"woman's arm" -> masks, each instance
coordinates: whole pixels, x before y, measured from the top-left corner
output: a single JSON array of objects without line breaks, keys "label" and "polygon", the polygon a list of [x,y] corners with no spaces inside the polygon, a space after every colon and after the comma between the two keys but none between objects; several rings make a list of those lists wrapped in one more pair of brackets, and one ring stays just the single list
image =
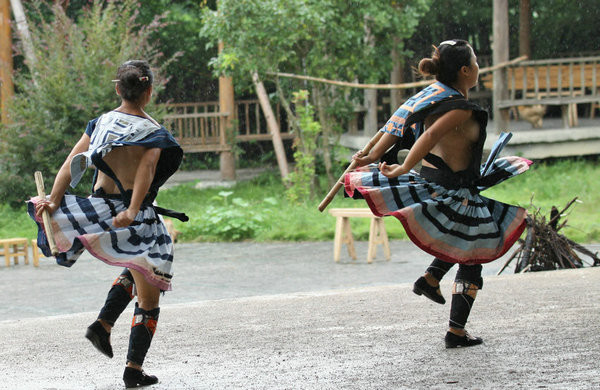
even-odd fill
[{"label": "woman's arm", "polygon": [[444,114],[433,123],[415,142],[404,161],[401,165],[397,164],[389,165],[385,163],[381,163],[379,168],[382,174],[388,177],[395,177],[407,173],[431,151],[431,150],[447,133],[461,125],[472,116],[472,110],[455,109]]},{"label": "woman's arm", "polygon": [[48,200],[42,200],[36,203],[36,215],[41,216],[42,211],[45,209],[51,214],[55,212],[59,206],[71,180],[71,174],[70,167],[73,157],[77,154],[87,151],[90,143],[90,137],[84,133],[80,139],[73,148],[67,157],[56,175],[52,189]]},{"label": "woman's arm", "polygon": [[127,209],[121,212],[115,217],[113,219],[113,225],[116,227],[125,227],[130,225],[133,221],[138,213],[144,198],[154,178],[156,168],[161,152],[161,148],[152,148],[146,150],[141,157],[136,173],[133,186],[133,191],[130,203]]},{"label": "woman's arm", "polygon": [[362,156],[362,150],[353,155],[352,159],[357,162],[357,166],[362,166],[367,165],[376,161],[380,159],[386,151],[398,141],[399,137],[388,133],[384,133],[379,140],[373,147],[367,155]]}]

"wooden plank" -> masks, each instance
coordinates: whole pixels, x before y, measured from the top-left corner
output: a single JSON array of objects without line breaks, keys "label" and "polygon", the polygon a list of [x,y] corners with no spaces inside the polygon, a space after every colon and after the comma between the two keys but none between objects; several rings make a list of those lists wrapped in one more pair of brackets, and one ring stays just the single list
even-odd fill
[{"label": "wooden plank", "polygon": [[338,217],[349,216],[353,217],[374,218],[380,218],[375,216],[369,208],[333,208],[328,211],[333,216]]},{"label": "wooden plank", "polygon": [[230,115],[230,113],[228,112],[218,113],[220,112],[210,112],[208,113],[197,113],[175,114],[169,114],[164,116],[165,119],[179,119],[200,118],[207,118],[226,117]]}]

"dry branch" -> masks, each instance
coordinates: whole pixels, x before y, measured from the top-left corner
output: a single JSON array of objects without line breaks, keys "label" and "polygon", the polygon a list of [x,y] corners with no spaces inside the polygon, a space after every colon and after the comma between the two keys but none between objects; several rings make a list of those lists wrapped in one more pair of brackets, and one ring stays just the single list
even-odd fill
[{"label": "dry branch", "polygon": [[567,225],[567,220],[560,221],[567,211],[578,199],[574,197],[559,213],[557,208],[553,207],[548,222],[539,209],[532,207],[535,211],[528,216],[526,239],[517,241],[519,245],[498,273],[503,272],[512,261],[516,259],[515,273],[570,268],[580,268],[584,266],[584,262],[577,252],[594,260],[592,266],[600,266],[600,258],[594,253],[557,232]]}]

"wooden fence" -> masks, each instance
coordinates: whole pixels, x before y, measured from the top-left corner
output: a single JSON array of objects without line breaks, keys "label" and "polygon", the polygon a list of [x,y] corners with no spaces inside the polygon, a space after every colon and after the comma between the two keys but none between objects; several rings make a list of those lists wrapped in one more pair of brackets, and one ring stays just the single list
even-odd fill
[{"label": "wooden fence", "polygon": [[[560,105],[563,109],[563,120],[567,126],[572,126],[577,123],[577,115],[576,104],[591,103],[593,109],[600,100],[600,56],[590,57],[572,58],[525,61],[505,68],[508,93],[508,98],[496,102],[501,109],[507,109],[519,106],[544,105]],[[493,77],[491,73],[481,77],[482,82],[486,89],[493,89]]]},{"label": "wooden fence", "polygon": [[[267,128],[266,122],[258,100],[250,100],[239,100],[235,102],[235,109],[233,121],[235,128],[231,135],[227,134],[229,129],[224,129],[224,118],[230,115],[230,113],[219,113],[219,102],[185,103],[178,103],[166,104],[168,113],[164,118],[166,127],[172,131],[186,153],[206,152],[215,152],[231,150],[231,145],[235,142],[260,141],[271,140],[271,136]],[[274,109],[277,122],[280,128],[282,138],[287,139],[294,137],[288,130],[286,123],[282,121],[280,109],[277,105]]]}]

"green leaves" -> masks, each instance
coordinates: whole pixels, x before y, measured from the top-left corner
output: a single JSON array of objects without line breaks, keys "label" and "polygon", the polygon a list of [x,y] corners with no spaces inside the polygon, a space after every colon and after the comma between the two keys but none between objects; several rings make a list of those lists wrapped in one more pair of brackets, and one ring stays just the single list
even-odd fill
[{"label": "green leaves", "polygon": [[[392,6],[387,2],[364,0],[283,0],[221,0],[217,11],[205,9],[202,15],[203,26],[200,33],[215,45],[220,41],[225,42],[225,49],[213,63],[217,74],[223,73],[234,74],[237,78],[246,79],[253,70],[264,76],[265,72],[282,70],[322,77],[351,80],[358,76],[362,80],[386,77],[391,68],[390,52],[395,38],[403,39],[411,36],[419,19],[428,8],[430,0],[411,0]],[[375,45],[369,45],[365,40],[365,31],[368,27],[375,39]]]},{"label": "green leaves", "polygon": [[[166,58],[156,50],[150,37],[160,26],[159,22],[140,25],[136,23],[138,3],[133,0],[110,2],[95,0],[91,5],[80,13],[76,22],[68,17],[59,5],[51,7],[50,13],[37,2],[29,5],[29,11],[37,22],[29,24],[36,61],[15,72],[16,94],[10,108],[12,123],[0,129],[0,142],[7,147],[0,150],[0,197],[16,206],[36,192],[31,175],[36,170],[43,171],[47,180],[51,180],[67,156],[72,147],[82,135],[88,121],[119,105],[119,100],[115,93],[113,80],[118,65],[128,59],[141,58],[148,60],[155,70],[155,91],[160,91],[166,81],[161,75],[161,69],[173,59]],[[148,107],[153,116],[160,120],[161,112],[154,107]]]}]

